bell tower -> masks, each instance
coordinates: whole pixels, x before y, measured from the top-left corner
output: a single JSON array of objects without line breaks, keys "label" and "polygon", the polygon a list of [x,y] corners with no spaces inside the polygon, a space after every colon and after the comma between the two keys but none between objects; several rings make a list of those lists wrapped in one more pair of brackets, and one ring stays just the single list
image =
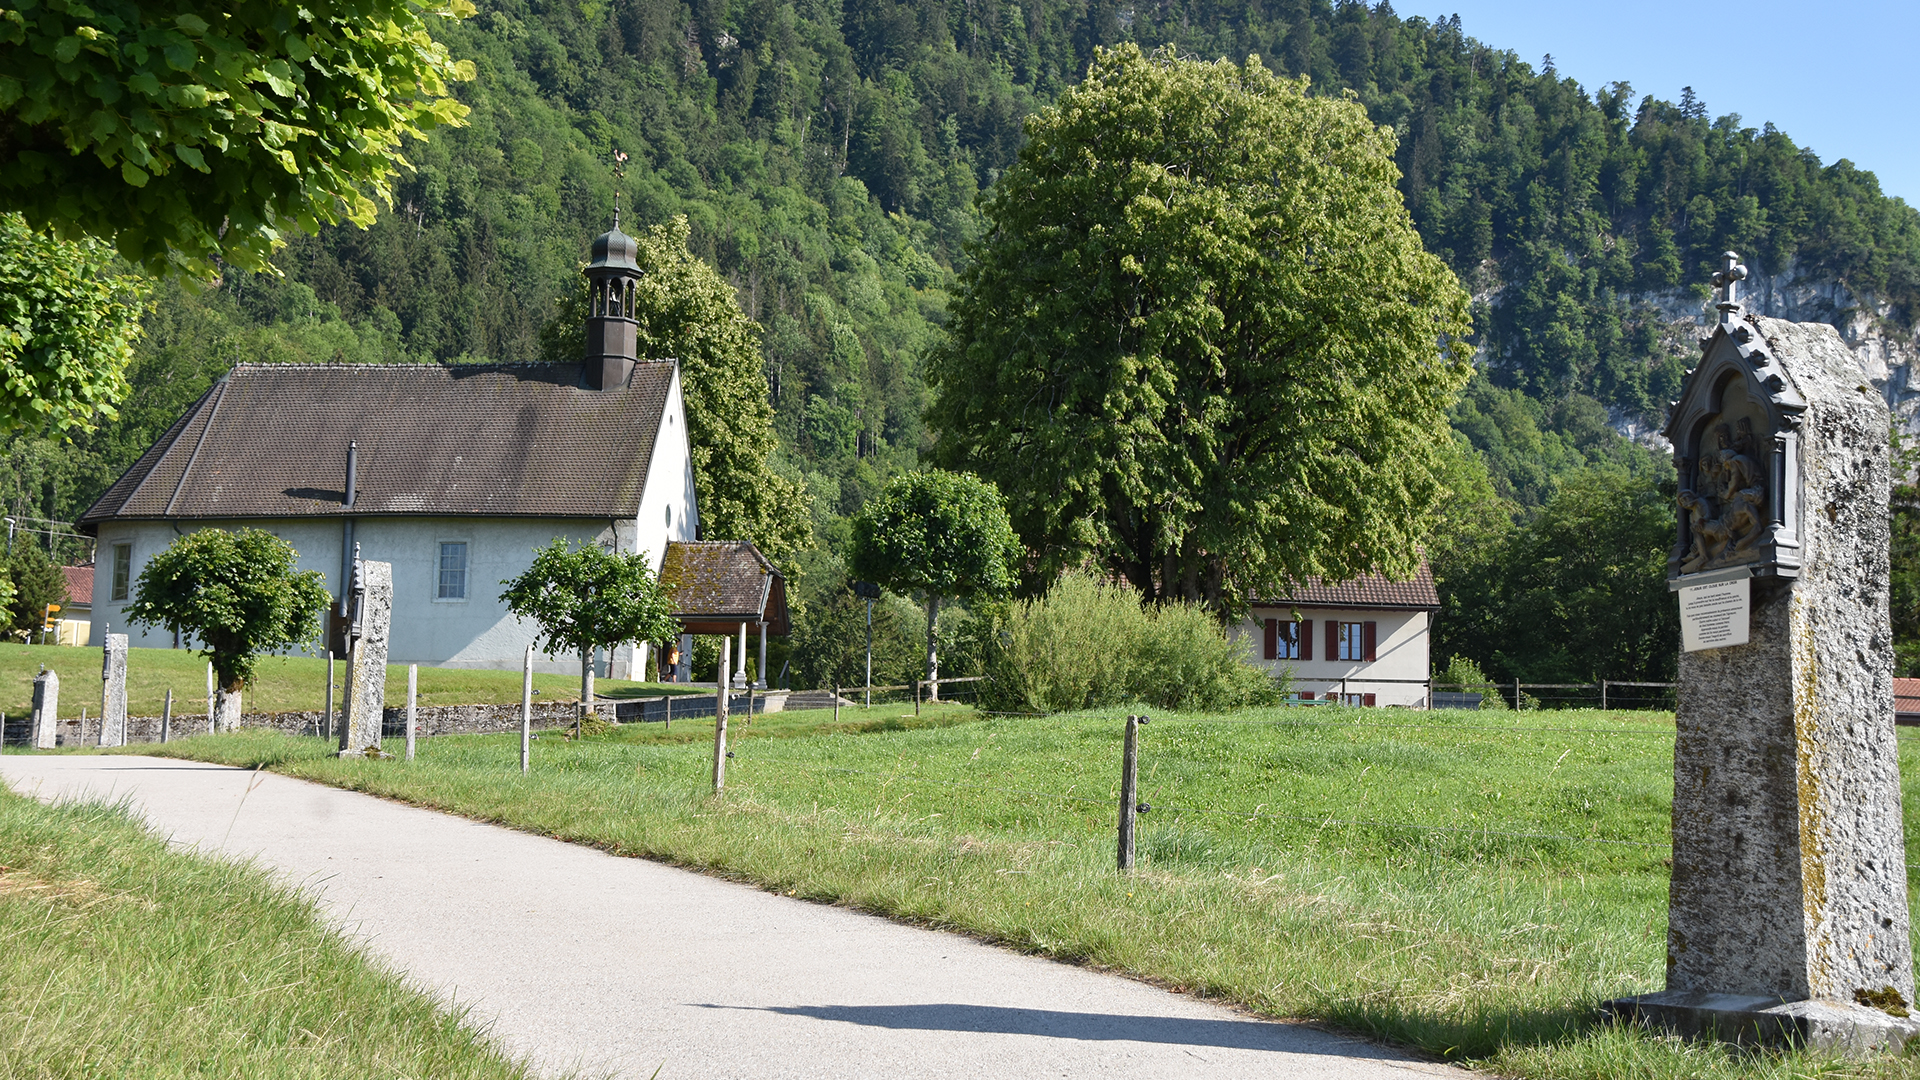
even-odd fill
[{"label": "bell tower", "polygon": [[[589,308],[585,326],[585,353],[582,364],[583,383],[596,390],[624,388],[637,362],[637,323],[634,318],[634,289],[640,277],[636,240],[620,230],[618,196],[616,192],[613,229],[594,239],[591,260],[583,272],[590,282]],[[624,154],[616,154],[616,178],[623,175]]]}]

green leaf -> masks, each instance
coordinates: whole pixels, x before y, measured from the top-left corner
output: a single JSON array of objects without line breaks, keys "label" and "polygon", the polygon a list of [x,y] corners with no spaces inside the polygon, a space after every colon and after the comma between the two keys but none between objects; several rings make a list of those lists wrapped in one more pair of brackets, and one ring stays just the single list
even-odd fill
[{"label": "green leaf", "polygon": [[54,47],[53,54],[56,59],[63,63],[70,63],[78,56],[82,43],[78,37],[68,36],[60,39]]},{"label": "green leaf", "polygon": [[273,91],[283,97],[294,97],[297,93],[298,87],[287,64],[281,60],[275,60],[265,66],[260,73]]},{"label": "green leaf", "polygon": [[189,42],[169,42],[163,49],[168,65],[176,71],[191,71],[198,60],[198,50]]},{"label": "green leaf", "polygon": [[209,171],[201,151],[195,147],[182,145],[175,145],[173,149],[175,156],[193,168],[204,173]]},{"label": "green leaf", "polygon": [[205,20],[194,14],[188,13],[176,17],[175,25],[186,32],[197,36],[206,33],[210,26]]},{"label": "green leaf", "polygon": [[130,162],[121,162],[121,174],[126,183],[136,188],[145,187],[150,177],[149,173]]}]

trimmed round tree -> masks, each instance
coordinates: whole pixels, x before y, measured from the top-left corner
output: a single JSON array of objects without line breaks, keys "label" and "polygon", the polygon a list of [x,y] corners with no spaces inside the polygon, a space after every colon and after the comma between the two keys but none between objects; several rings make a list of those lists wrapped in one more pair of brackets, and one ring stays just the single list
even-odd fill
[{"label": "trimmed round tree", "polygon": [[297,553],[291,544],[263,530],[244,528],[232,532],[210,528],[181,536],[146,564],[126,615],[134,623],[162,627],[198,642],[217,675],[216,728],[223,731],[237,726],[241,687],[251,679],[259,655],[315,644],[320,634],[321,616],[330,602],[320,571],[296,571]]},{"label": "trimmed round tree", "polygon": [[613,552],[591,542],[573,548],[565,538],[556,538],[549,546],[535,550],[535,559],[523,573],[508,582],[500,598],[514,615],[535,621],[542,631],[534,644],[545,652],[577,652],[582,660],[582,703],[587,699],[587,680],[593,650],[629,641],[655,641],[667,639],[679,630],[670,601],[641,554]]},{"label": "trimmed round tree", "polygon": [[926,678],[932,683],[932,698],[938,700],[938,613],[942,597],[996,599],[1010,594],[1024,555],[997,487],[969,473],[929,471],[902,475],[889,482],[882,495],[868,503],[854,520],[848,563],[854,574],[900,593],[923,597],[927,608]]}]

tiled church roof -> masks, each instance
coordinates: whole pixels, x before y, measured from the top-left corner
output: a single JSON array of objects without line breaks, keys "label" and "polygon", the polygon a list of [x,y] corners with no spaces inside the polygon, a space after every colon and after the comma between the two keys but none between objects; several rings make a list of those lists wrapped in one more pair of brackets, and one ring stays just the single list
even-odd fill
[{"label": "tiled church roof", "polygon": [[[622,517],[636,515],[675,366],[670,363],[642,363],[626,387],[602,391],[582,387],[578,365],[349,365],[241,364],[211,389],[80,518],[83,527],[114,519],[211,519],[394,515]],[[342,501],[348,441],[358,441],[357,499],[350,510]]]}]

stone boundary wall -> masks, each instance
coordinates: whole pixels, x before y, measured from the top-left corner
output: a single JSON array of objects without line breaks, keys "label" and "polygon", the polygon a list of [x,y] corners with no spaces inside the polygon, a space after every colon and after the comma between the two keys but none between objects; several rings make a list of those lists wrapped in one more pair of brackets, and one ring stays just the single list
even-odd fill
[{"label": "stone boundary wall", "polygon": [[[416,707],[416,736],[492,733],[519,730],[520,705],[508,704]],[[716,710],[712,694],[600,702],[597,709],[602,717],[620,723],[667,721],[670,701],[672,719],[711,718]],[[240,727],[276,729],[292,735],[320,735],[323,716],[319,711],[242,714]],[[79,717],[61,718],[57,723],[58,746],[97,745],[100,731],[100,717],[89,714],[83,732]],[[578,711],[578,701],[535,702],[531,712],[535,730],[572,725]],[[160,740],[160,716],[132,716],[127,721],[128,743],[152,743]],[[204,712],[174,715],[170,734],[176,738],[208,732],[208,721]],[[30,716],[4,717],[4,739],[8,745],[25,745],[30,738]],[[383,738],[404,737],[405,705],[386,707],[383,712]],[[753,711],[757,714],[783,711],[786,691],[753,694]],[[745,714],[748,696],[743,692],[730,695],[729,712]]]}]

